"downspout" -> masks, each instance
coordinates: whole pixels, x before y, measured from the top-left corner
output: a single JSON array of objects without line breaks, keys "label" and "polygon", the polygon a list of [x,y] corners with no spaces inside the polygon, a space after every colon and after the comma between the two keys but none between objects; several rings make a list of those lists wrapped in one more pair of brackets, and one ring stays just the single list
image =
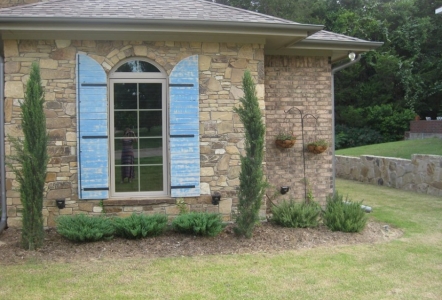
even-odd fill
[{"label": "downspout", "polygon": [[333,194],[334,196],[336,190],[335,181],[336,176],[335,149],[335,105],[334,84],[334,74],[341,70],[346,68],[356,63],[361,59],[361,55],[357,53],[353,60],[349,62],[331,69],[331,75],[332,73],[331,79],[331,83],[332,105],[332,149],[333,147],[332,154],[332,168],[333,188]]},{"label": "downspout", "polygon": [[5,146],[4,123],[4,62],[3,57],[0,56],[0,102],[1,100],[0,107],[0,186],[1,192],[0,196],[1,206],[0,232],[1,233],[5,229],[7,229],[7,209],[6,204],[5,171]]}]

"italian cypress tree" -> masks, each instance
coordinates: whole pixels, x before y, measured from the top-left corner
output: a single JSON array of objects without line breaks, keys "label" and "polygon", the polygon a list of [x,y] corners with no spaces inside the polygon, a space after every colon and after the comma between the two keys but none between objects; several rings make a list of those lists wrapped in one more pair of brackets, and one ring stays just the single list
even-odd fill
[{"label": "italian cypress tree", "polygon": [[42,213],[43,195],[46,174],[48,159],[47,148],[48,136],[46,130],[46,120],[43,108],[44,98],[44,91],[41,84],[40,71],[39,67],[37,63],[33,63],[31,67],[30,77],[27,82],[24,100],[21,104],[22,127],[24,138],[9,137],[16,152],[11,158],[17,165],[9,164],[16,176],[16,178],[20,185],[20,197],[23,208],[22,217],[22,233],[21,244],[24,249],[34,250],[42,245],[44,238],[43,217]]},{"label": "italian cypress tree", "polygon": [[240,183],[238,191],[238,198],[239,200],[235,231],[237,235],[249,238],[252,236],[254,227],[259,218],[259,211],[267,183],[264,178],[262,163],[264,151],[264,143],[265,127],[263,123],[261,112],[256,94],[256,88],[249,70],[244,73],[243,81],[244,97],[240,98],[241,106],[234,109],[244,126],[245,136],[245,156],[241,156],[241,169],[239,177]]}]

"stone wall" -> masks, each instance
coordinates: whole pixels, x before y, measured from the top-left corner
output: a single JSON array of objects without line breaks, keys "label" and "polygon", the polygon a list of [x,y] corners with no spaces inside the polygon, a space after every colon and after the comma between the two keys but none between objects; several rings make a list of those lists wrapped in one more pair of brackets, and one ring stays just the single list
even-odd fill
[{"label": "stone wall", "polygon": [[438,196],[442,196],[442,156],[428,155],[412,155],[411,160],[386,157],[366,156],[359,156],[361,157],[336,156],[336,176],[340,178],[354,180],[375,185],[383,185],[400,189]]},{"label": "stone wall", "polygon": [[[76,98],[75,65],[76,53],[84,52],[101,64],[104,69],[108,72],[122,60],[131,57],[147,58],[161,66],[169,73],[180,60],[195,54],[199,54],[200,102],[200,136],[202,196],[198,198],[186,198],[185,200],[190,210],[199,211],[220,212],[225,220],[230,220],[232,212],[237,203],[236,188],[239,184],[240,154],[243,150],[243,128],[238,116],[233,113],[233,109],[242,95],[242,77],[245,69],[249,69],[257,82],[258,97],[264,109],[264,56],[263,45],[253,44],[124,41],[26,40],[5,40],[4,44],[5,64],[5,134],[13,136],[22,136],[19,102],[24,96],[24,86],[29,76],[30,65],[34,61],[39,62],[46,97],[45,110],[50,141],[48,151],[51,158],[48,167],[43,214],[45,226],[54,226],[54,219],[60,214],[73,214],[83,212],[91,214],[101,214],[100,201],[90,201],[78,200],[76,138]],[[105,212],[123,216],[128,215],[135,211],[143,211],[147,213],[160,212],[173,216],[179,212],[175,204],[176,199],[169,198],[153,199],[110,199],[104,201]],[[8,222],[9,226],[20,226],[21,206],[15,175],[7,168],[6,175]],[[220,192],[223,198],[219,206],[212,205],[210,194],[216,191]],[[66,208],[61,210],[56,207],[55,202],[58,198],[66,198]],[[10,144],[7,140],[5,144],[6,156],[11,154]]]},{"label": "stone wall", "polygon": [[[265,56],[265,95],[266,117],[266,172],[269,182],[278,189],[282,186],[290,186],[290,192],[280,199],[287,198],[304,199],[305,193],[303,178],[307,178],[315,199],[321,202],[325,201],[325,197],[332,192],[333,187],[332,172],[332,153],[329,148],[325,153],[316,155],[305,151],[305,145],[316,139],[324,139],[330,142],[332,138],[331,73],[331,66],[326,57],[305,57]],[[295,147],[287,149],[282,149],[275,146],[275,136],[281,131],[292,131],[297,137]],[[286,112],[294,107],[302,111],[303,117],[304,129],[302,133],[301,115],[296,109],[292,109],[291,113]],[[302,134],[304,134],[304,145],[302,139]],[[313,117],[317,117],[317,121]]]}]

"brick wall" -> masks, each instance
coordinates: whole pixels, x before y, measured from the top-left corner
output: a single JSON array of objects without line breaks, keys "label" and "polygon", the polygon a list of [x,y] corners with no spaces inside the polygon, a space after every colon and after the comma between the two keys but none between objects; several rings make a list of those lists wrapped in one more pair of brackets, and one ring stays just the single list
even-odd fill
[{"label": "brick wall", "polygon": [[[45,226],[53,226],[55,218],[60,214],[73,214],[83,212],[91,214],[100,214],[101,208],[98,201],[90,201],[78,200],[77,190],[76,109],[75,56],[80,50],[99,62],[108,73],[120,61],[130,57],[143,57],[157,63],[170,73],[176,63],[186,57],[199,54],[200,102],[200,136],[202,197],[196,198],[186,198],[185,200],[190,210],[220,212],[225,220],[230,220],[232,211],[237,203],[236,188],[239,183],[240,155],[243,151],[243,133],[242,125],[233,109],[242,95],[242,77],[245,69],[249,69],[257,82],[258,97],[264,108],[264,63],[263,46],[257,44],[200,43],[121,41],[88,41],[52,40],[41,41],[31,40],[6,40],[4,44],[5,60],[5,130],[7,135],[21,136],[19,100],[24,97],[24,85],[28,79],[29,67],[34,60],[40,63],[42,80],[45,88],[45,110],[50,140],[48,151],[51,158],[48,167],[43,214]],[[148,213],[160,212],[173,216],[179,212],[172,197],[163,199],[117,199],[104,201],[106,212],[122,216],[141,211]],[[8,225],[13,226],[20,226],[21,210],[18,187],[14,174],[7,168],[6,175],[6,191],[8,211]],[[212,206],[210,193],[219,191],[223,197],[219,206]],[[66,208],[61,210],[56,207],[55,202],[58,198],[66,198]],[[5,144],[6,156],[12,152],[10,144],[7,140]]]},{"label": "brick wall", "polygon": [[[324,202],[327,195],[332,192],[332,153],[329,148],[325,153],[315,155],[305,151],[305,144],[316,139],[324,139],[330,142],[332,138],[331,73],[331,67],[326,57],[301,57],[279,56],[265,56],[265,95],[266,117],[266,174],[269,181],[274,187],[290,186],[290,192],[280,199],[292,197],[299,200],[304,198],[304,161],[305,163],[305,176],[308,180],[316,200]],[[290,130],[298,137],[294,148],[282,149],[275,147],[275,137],[280,130]],[[304,120],[304,145],[302,141],[301,114],[294,108],[292,113],[285,113],[294,106],[303,112]],[[313,118],[309,114],[317,117],[317,121]]]},{"label": "brick wall", "polygon": [[410,133],[437,133],[442,134],[442,121],[438,120],[431,120],[427,121],[421,120],[419,121],[410,121]]}]

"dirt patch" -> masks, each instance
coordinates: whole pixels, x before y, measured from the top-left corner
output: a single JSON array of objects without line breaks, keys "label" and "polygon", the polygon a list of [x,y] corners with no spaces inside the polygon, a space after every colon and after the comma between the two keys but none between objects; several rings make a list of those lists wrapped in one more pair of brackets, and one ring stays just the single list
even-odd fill
[{"label": "dirt patch", "polygon": [[105,258],[110,259],[116,259],[132,257],[144,257],[148,258],[161,257],[194,256],[220,254],[238,254],[263,252],[268,253],[290,250],[341,245],[376,243],[388,241],[400,237],[402,232],[387,225],[370,221],[362,233],[354,233],[332,232],[323,226],[313,229],[283,228],[270,223],[264,223],[256,227],[253,238],[249,239],[238,238],[233,234],[232,225],[227,226],[218,237],[198,237],[180,234],[169,231],[162,236],[137,240],[129,240],[118,238],[108,241],[80,244],[71,242],[61,236],[53,228],[47,229],[44,246],[36,251],[25,251],[19,247],[21,235],[20,229],[10,228],[0,233],[0,264],[17,264],[25,262],[31,259],[41,261],[64,262],[72,262]]}]

